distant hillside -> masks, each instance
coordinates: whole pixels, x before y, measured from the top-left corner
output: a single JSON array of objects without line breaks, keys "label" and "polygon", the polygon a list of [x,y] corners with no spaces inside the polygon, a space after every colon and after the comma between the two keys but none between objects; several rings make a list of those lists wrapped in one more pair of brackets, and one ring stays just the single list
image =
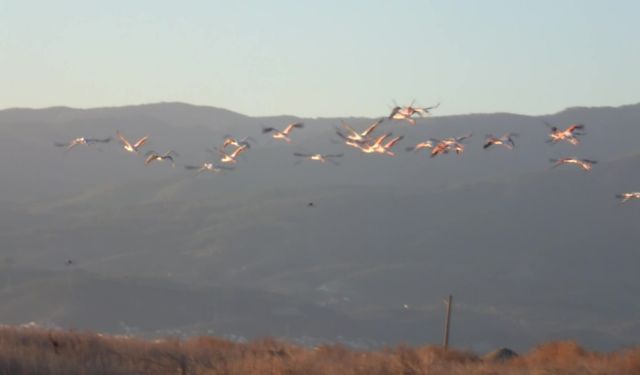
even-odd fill
[{"label": "distant hillside", "polygon": [[[143,335],[172,330],[181,334],[215,331],[250,338],[262,335],[325,338],[370,345],[440,342],[443,313],[442,297],[452,292],[455,296],[453,343],[484,352],[506,343],[518,350],[549,340],[575,339],[592,349],[610,350],[636,344],[640,333],[639,308],[634,298],[640,291],[635,266],[639,261],[638,201],[619,206],[613,195],[623,191],[640,190],[639,162],[640,106],[571,109],[543,118],[556,124],[586,123],[587,133],[581,146],[545,144],[547,130],[540,118],[505,114],[488,114],[426,118],[413,127],[402,123],[384,123],[382,129],[405,135],[401,148],[422,139],[475,133],[463,155],[434,158],[402,152],[394,158],[363,155],[333,142],[333,128],[341,119],[301,119],[307,124],[291,146],[260,135],[260,124],[282,126],[283,118],[251,118],[218,109],[169,104],[88,110],[48,109],[66,114],[35,117],[36,110],[0,110],[0,167],[3,172],[3,187],[0,191],[0,234],[5,274],[15,275],[4,282],[0,321],[14,324],[35,321],[54,325],[122,333],[120,322]],[[180,155],[176,169],[163,165],[144,167],[140,157],[125,154],[114,144],[67,152],[52,146],[52,142],[82,134],[108,136],[119,129],[134,138],[150,132],[150,149],[176,148]],[[203,149],[217,145],[225,132],[253,136],[258,142],[228,175],[195,176],[182,168],[181,163],[195,163],[209,156]],[[345,152],[340,166],[295,163],[293,151]],[[516,150],[481,149],[483,134],[517,131]],[[589,174],[567,165],[553,169],[548,159],[570,154],[600,161]],[[112,297],[128,308],[111,317],[95,313],[89,306],[108,309]],[[353,126],[364,127],[371,119],[356,119]]]},{"label": "distant hillside", "polygon": [[79,330],[95,330],[155,337],[166,335],[186,336],[205,332],[232,336],[242,334],[253,337],[261,337],[278,331],[283,336],[288,330],[303,331],[305,335],[330,341],[336,339],[342,332],[354,337],[358,329],[348,317],[330,310],[281,295],[249,288],[216,286],[204,287],[191,287],[157,278],[139,278],[129,277],[117,278],[99,277],[71,267],[67,272],[56,272],[32,270],[3,270],[3,279],[0,284],[0,295],[7,303],[0,306],[0,314],[5,324],[21,324],[27,322],[38,322],[45,325],[69,327]]}]

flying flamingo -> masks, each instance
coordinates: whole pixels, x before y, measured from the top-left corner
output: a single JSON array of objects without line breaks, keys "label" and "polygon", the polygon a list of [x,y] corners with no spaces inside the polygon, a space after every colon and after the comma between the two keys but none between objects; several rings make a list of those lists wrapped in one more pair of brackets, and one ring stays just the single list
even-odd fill
[{"label": "flying flamingo", "polygon": [[555,126],[550,124],[546,121],[544,122],[550,129],[549,139],[547,142],[553,143],[557,143],[564,140],[573,145],[577,145],[581,142],[577,137],[585,134],[578,131],[583,129],[586,127],[582,124],[573,124],[563,130],[561,130]]},{"label": "flying flamingo", "polygon": [[628,192],[626,193],[616,194],[616,198],[620,199],[620,202],[621,204],[626,202],[632,199],[640,199],[640,192]]},{"label": "flying flamingo", "polygon": [[322,162],[320,163],[330,162],[335,165],[338,165],[339,163],[332,159],[341,157],[345,154],[339,153],[341,154],[311,154],[301,153],[295,152],[293,155],[311,160]]},{"label": "flying flamingo", "polygon": [[247,150],[249,146],[248,147],[245,143],[235,149],[232,153],[228,153],[223,150],[219,149],[217,149],[218,152],[221,157],[220,162],[225,163],[236,163],[237,161],[236,159],[239,154],[246,151]]},{"label": "flying flamingo", "polygon": [[197,170],[197,174],[199,174],[205,172],[210,172],[217,173],[226,171],[230,171],[235,169],[234,167],[222,166],[207,162],[204,162],[203,164],[199,166],[195,165],[185,165],[185,169],[190,170]]},{"label": "flying flamingo", "polygon": [[292,123],[288,124],[286,128],[282,131],[279,130],[273,127],[265,127],[261,130],[264,134],[269,133],[273,133],[271,138],[278,139],[282,139],[291,144],[291,140],[289,136],[293,129],[299,128],[303,128],[303,123],[297,122],[299,123]]},{"label": "flying flamingo", "polygon": [[405,149],[408,153],[412,151],[417,152],[423,149],[430,149],[434,147],[434,141],[430,139],[426,141],[420,142],[414,146],[410,146]]},{"label": "flying flamingo", "polygon": [[371,134],[385,119],[379,119],[370,124],[364,131],[360,132],[355,131],[354,129],[350,127],[347,123],[343,121],[342,125],[350,134],[346,135],[345,137],[350,140],[355,141],[364,141],[368,140]]},{"label": "flying flamingo", "polygon": [[576,165],[581,168],[585,171],[589,171],[592,169],[593,165],[597,163],[597,161],[587,159],[567,158],[560,159],[550,159],[550,161],[554,163],[553,168],[563,164],[572,164]]},{"label": "flying flamingo", "polygon": [[251,137],[246,137],[239,139],[229,135],[226,135],[224,140],[223,142],[222,149],[225,149],[230,145],[237,147],[243,146],[243,145],[250,149],[251,145],[249,141],[255,142],[255,140]]},{"label": "flying flamingo", "polygon": [[[374,150],[374,152],[382,154],[385,154],[389,156],[395,156],[395,153],[391,150],[398,142],[404,138],[404,136],[399,136],[390,140],[385,144],[381,143],[383,141],[377,142],[372,146]],[[392,134],[388,134],[389,137]]]},{"label": "flying flamingo", "polygon": [[413,102],[408,106],[402,107],[397,105],[393,108],[388,118],[394,120],[403,120],[407,121],[410,125],[415,125],[415,119],[412,118],[414,114],[418,114],[421,117],[423,117],[431,114],[430,110],[434,109],[439,107],[440,103],[430,107],[414,107]]},{"label": "flying flamingo", "polygon": [[513,138],[519,136],[514,133],[507,133],[498,138],[491,135],[487,135],[483,148],[486,149],[492,146],[497,145],[501,145],[511,150],[514,149],[515,145]]},{"label": "flying flamingo", "polygon": [[111,137],[106,138],[102,139],[90,138],[80,137],[74,139],[69,142],[65,143],[55,143],[55,147],[65,147],[67,151],[73,148],[78,145],[90,145],[98,143],[108,143],[111,141]]},{"label": "flying flamingo", "polygon": [[430,157],[434,157],[442,154],[446,154],[452,150],[456,152],[456,154],[460,155],[464,152],[465,146],[462,142],[471,137],[472,135],[471,133],[458,137],[451,137],[440,140],[434,139],[430,141],[435,142],[435,146],[432,147],[432,151]]},{"label": "flying flamingo", "polygon": [[147,140],[149,136],[147,135],[141,138],[133,144],[130,143],[120,132],[121,131],[116,131],[116,134],[120,141],[123,147],[127,152],[134,153],[138,153],[139,149],[144,145]]},{"label": "flying flamingo", "polygon": [[164,154],[159,154],[153,151],[149,151],[144,155],[148,158],[145,159],[145,165],[147,165],[155,161],[159,161],[170,160],[172,164],[173,167],[175,167],[175,163],[174,158],[178,156],[173,150],[169,151]]}]

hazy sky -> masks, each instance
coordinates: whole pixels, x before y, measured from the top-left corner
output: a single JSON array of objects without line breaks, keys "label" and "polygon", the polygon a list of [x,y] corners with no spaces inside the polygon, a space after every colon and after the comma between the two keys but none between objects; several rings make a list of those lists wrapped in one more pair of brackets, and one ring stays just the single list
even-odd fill
[{"label": "hazy sky", "polygon": [[178,101],[222,107],[251,115],[294,114],[304,116],[382,115],[394,101],[427,105],[442,101],[438,114],[503,111],[531,114],[551,113],[575,105],[616,105],[640,102],[640,28],[636,22],[640,9],[639,1],[542,0],[338,1],[242,1],[60,0],[56,1],[0,0],[0,108],[66,105],[76,107],[110,106],[163,101]]}]

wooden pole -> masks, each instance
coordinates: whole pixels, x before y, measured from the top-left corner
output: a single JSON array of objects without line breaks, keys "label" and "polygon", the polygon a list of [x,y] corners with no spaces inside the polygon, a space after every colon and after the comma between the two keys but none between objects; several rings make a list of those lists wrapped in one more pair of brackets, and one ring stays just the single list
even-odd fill
[{"label": "wooden pole", "polygon": [[446,317],[445,321],[444,338],[443,345],[444,351],[448,349],[449,342],[450,324],[451,319],[452,301],[452,295],[449,295],[447,300],[445,300],[446,308]]}]

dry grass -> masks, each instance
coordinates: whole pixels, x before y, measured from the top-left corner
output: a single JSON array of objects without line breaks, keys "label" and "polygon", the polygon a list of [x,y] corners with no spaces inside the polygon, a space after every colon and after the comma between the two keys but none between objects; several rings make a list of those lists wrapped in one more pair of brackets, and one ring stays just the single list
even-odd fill
[{"label": "dry grass", "polygon": [[355,351],[340,345],[327,345],[314,348],[305,348],[270,339],[257,340],[245,345],[208,337],[201,337],[183,341],[174,339],[151,341],[83,333],[52,331],[30,328],[0,328],[0,375],[45,374],[69,375],[74,374],[100,375],[165,374],[197,375],[214,374],[364,374],[466,374],[531,374],[640,374],[640,348],[609,354],[601,354],[586,351],[573,342],[554,342],[542,345],[522,356],[502,363],[486,361],[472,353],[454,350],[444,351],[440,348],[431,346],[415,348],[403,346],[376,351]]}]

